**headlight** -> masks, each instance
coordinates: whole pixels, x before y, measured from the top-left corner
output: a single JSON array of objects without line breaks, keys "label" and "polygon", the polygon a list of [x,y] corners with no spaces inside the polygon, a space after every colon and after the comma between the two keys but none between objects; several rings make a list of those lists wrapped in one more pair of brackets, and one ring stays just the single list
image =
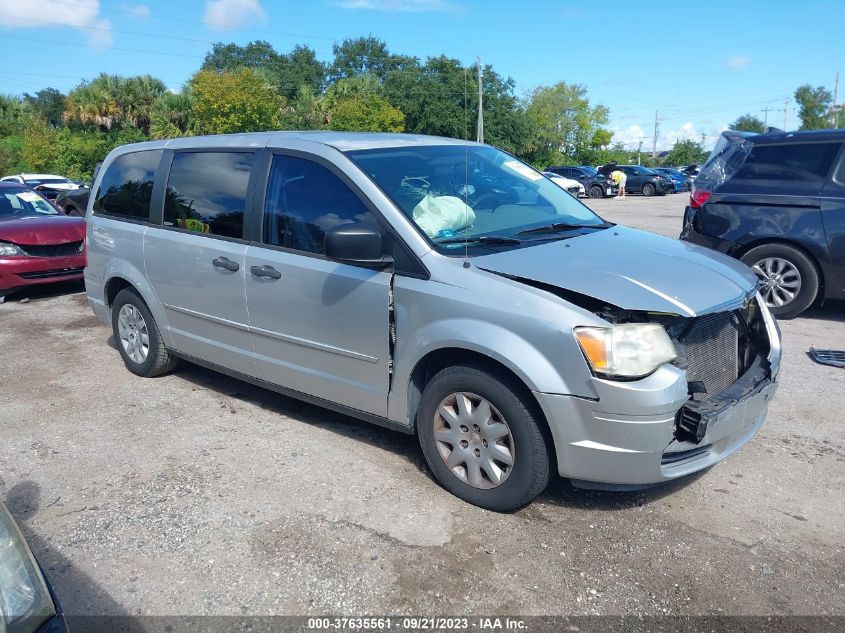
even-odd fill
[{"label": "headlight", "polygon": [[643,377],[651,373],[661,365],[676,358],[677,354],[673,344],[663,326],[655,323],[621,324],[606,328],[598,327],[578,327],[573,330],[585,357],[595,373],[609,378],[634,378]]},{"label": "headlight", "polygon": [[0,242],[0,256],[13,256],[26,255],[19,247],[14,244],[2,242]]},{"label": "headlight", "polygon": [[45,581],[32,554],[13,520],[1,503],[0,506],[0,629],[9,633],[32,633],[47,619],[55,614],[55,608]]}]

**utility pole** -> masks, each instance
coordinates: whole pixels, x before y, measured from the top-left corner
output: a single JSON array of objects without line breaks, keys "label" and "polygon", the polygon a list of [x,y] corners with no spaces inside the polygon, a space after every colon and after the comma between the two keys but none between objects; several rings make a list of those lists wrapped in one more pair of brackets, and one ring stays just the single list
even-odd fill
[{"label": "utility pole", "polygon": [[643,144],[645,137],[640,137],[639,139],[639,143],[637,149],[637,166],[641,165],[641,152]]},{"label": "utility pole", "polygon": [[657,144],[659,132],[659,124],[658,111],[655,112],[654,132],[652,150],[652,158],[656,160],[657,154]]},{"label": "utility pole", "polygon": [[761,110],[764,114],[764,127],[768,127],[767,123],[768,119],[768,112],[773,109],[768,106],[765,107],[765,108]]},{"label": "utility pole", "polygon": [[789,106],[789,97],[786,97],[784,105],[784,117],[783,130],[786,131],[787,127],[788,114]]},{"label": "utility pole", "polygon": [[477,140],[480,144],[484,142],[483,106],[482,74],[481,56],[477,56],[478,89],[478,111],[477,134]]},{"label": "utility pole", "polygon": [[831,109],[832,117],[832,124],[833,128],[838,128],[838,113],[837,104],[839,81],[839,71],[836,72],[835,86],[833,96],[833,100]]}]

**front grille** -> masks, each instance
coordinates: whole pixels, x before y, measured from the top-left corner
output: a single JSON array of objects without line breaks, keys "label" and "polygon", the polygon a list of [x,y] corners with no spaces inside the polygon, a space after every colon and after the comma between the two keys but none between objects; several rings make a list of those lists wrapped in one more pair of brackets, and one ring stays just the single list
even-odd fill
[{"label": "front grille", "polygon": [[689,392],[693,401],[702,402],[717,394],[735,382],[739,378],[740,362],[739,356],[740,338],[740,321],[734,313],[719,313],[696,318],[677,336],[676,341],[682,349],[682,355],[686,357]]},{"label": "front grille", "polygon": [[83,242],[81,241],[70,242],[62,244],[50,245],[18,245],[18,247],[31,257],[63,257],[72,256],[80,253],[80,248]]},{"label": "front grille", "polygon": [[66,268],[54,270],[34,272],[22,273],[17,274],[22,278],[27,279],[41,279],[57,277],[62,277],[71,275],[82,274],[85,268],[81,267],[75,267],[73,268]]}]

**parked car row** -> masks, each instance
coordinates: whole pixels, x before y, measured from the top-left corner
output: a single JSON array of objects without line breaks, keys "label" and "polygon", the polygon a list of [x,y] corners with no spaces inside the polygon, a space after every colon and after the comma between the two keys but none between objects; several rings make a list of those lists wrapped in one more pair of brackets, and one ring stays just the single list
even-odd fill
[{"label": "parked car row", "polygon": [[546,173],[552,173],[579,182],[585,189],[586,196],[594,199],[615,196],[618,189],[612,182],[607,175],[599,174],[595,168],[588,166],[578,166],[574,167],[566,166],[552,166],[546,169]]}]

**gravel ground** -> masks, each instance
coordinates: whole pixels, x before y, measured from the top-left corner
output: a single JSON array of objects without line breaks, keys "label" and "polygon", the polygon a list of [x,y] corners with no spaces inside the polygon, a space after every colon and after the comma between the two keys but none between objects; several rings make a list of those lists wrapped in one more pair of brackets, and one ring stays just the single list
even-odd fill
[{"label": "gravel ground", "polygon": [[[0,455],[0,494],[16,517],[69,614],[306,614],[329,613],[638,614],[845,614],[845,446],[842,429],[845,394],[845,370],[816,365],[804,354],[810,345],[842,347],[845,342],[845,307],[835,303],[783,325],[785,351],[781,388],[760,434],[737,454],[707,472],[642,493],[581,492],[559,479],[533,505],[513,514],[493,514],[463,503],[440,489],[427,472],[414,438],[384,430],[185,364],[171,376],[144,380],[125,371],[108,328],[94,319],[78,284],[11,297],[0,309],[0,405],[3,445]],[[676,237],[685,196],[662,198],[595,201],[592,205],[609,219]]]}]

